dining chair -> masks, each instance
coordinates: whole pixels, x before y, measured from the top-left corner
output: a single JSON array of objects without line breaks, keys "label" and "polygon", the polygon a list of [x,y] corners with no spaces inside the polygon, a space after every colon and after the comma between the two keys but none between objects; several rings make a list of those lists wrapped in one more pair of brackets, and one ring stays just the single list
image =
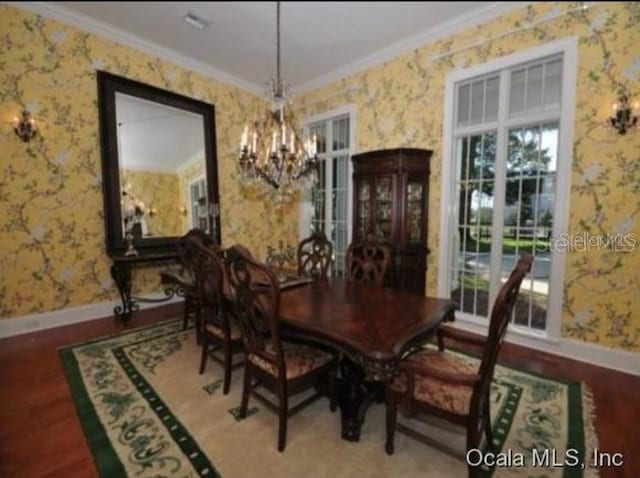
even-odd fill
[{"label": "dining chair", "polygon": [[[332,411],[336,409],[336,396],[335,392],[337,361],[333,354],[308,345],[289,342],[281,339],[279,321],[280,291],[276,277],[267,265],[259,263],[243,254],[240,250],[232,247],[227,253],[227,275],[232,293],[237,318],[242,331],[245,357],[245,372],[239,417],[246,417],[249,398],[252,395],[270,409],[277,412],[279,417],[278,451],[283,451],[286,445],[287,419],[323,395],[315,392],[290,409],[288,405],[289,397],[314,387],[317,378],[324,374],[329,374],[329,383],[330,407]],[[277,396],[277,405],[257,391],[258,386],[263,386]]]},{"label": "dining chair", "polygon": [[374,284],[380,286],[384,285],[386,275],[391,264],[391,255],[389,247],[385,244],[374,241],[368,240],[366,241],[352,243],[348,246],[346,254],[346,276],[348,280]]},{"label": "dining chair", "polygon": [[[396,429],[449,453],[456,454],[444,444],[437,442],[409,427],[396,423],[398,407],[405,416],[414,417],[422,413],[433,415],[466,428],[466,450],[480,447],[484,431],[487,446],[494,449],[490,411],[490,392],[494,369],[499,353],[518,295],[521,283],[531,269],[533,257],[524,253],[519,259],[509,278],[502,286],[496,298],[491,312],[488,336],[484,338],[462,333],[447,327],[441,327],[438,333],[438,350],[424,349],[408,356],[401,362],[399,375],[387,385],[385,394],[387,435],[385,447],[387,454],[394,454],[394,434]],[[482,350],[482,357],[478,368],[460,356],[444,350],[445,339],[451,339],[459,343],[467,343],[471,346]],[[468,469],[470,478],[478,470],[469,464]]]},{"label": "dining chair", "polygon": [[312,235],[302,240],[299,244],[297,250],[297,275],[309,277],[316,279],[327,279],[331,265],[333,261],[333,245],[327,238],[323,232],[314,232]]},{"label": "dining chair", "polygon": [[211,237],[201,229],[194,228],[178,239],[176,247],[181,268],[179,272],[168,271],[164,271],[160,273],[162,284],[169,285],[180,288],[184,297],[183,316],[183,329],[187,328],[189,317],[193,314],[195,321],[197,338],[199,344],[201,335],[201,317],[199,287],[196,283],[195,276],[197,250],[199,246],[208,247],[218,247]]},{"label": "dining chair", "polygon": [[[244,362],[233,364],[233,354],[243,351],[242,342],[242,335],[240,329],[232,315],[230,302],[224,296],[223,288],[224,278],[224,265],[217,248],[198,246],[196,253],[197,266],[195,270],[196,283],[199,287],[199,294],[203,319],[201,342],[202,349],[199,373],[203,374],[209,357],[222,365],[224,371],[223,394],[228,394],[230,386],[232,370],[242,365]],[[215,352],[222,351],[221,357]]]}]

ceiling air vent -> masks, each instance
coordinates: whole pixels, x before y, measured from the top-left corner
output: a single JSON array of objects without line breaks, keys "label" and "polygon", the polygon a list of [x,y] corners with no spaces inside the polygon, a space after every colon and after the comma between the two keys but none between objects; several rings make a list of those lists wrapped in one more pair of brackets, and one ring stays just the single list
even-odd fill
[{"label": "ceiling air vent", "polygon": [[212,22],[191,12],[189,12],[183,17],[183,21],[197,28],[202,30],[208,27]]}]

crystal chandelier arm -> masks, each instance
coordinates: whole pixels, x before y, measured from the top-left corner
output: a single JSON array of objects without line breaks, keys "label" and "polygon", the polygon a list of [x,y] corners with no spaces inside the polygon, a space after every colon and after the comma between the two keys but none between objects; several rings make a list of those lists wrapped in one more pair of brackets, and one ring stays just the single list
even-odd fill
[{"label": "crystal chandelier arm", "polygon": [[279,188],[279,184],[268,174],[261,168],[257,166],[256,171],[259,177],[264,181],[277,190]]}]

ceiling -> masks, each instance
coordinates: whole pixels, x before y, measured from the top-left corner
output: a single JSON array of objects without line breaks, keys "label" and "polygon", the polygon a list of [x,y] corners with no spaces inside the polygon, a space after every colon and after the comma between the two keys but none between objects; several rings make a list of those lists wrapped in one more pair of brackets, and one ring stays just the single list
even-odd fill
[{"label": "ceiling", "polygon": [[[37,5],[60,19],[72,22],[93,32],[102,33],[185,65],[258,92],[263,92],[265,83],[276,74],[276,2],[45,2]],[[281,32],[282,76],[295,91],[301,91],[338,77],[364,66],[389,58],[458,29],[480,22],[518,6],[521,2],[364,2],[282,2],[281,7]],[[212,22],[207,28],[201,31],[182,20],[189,11]]]}]

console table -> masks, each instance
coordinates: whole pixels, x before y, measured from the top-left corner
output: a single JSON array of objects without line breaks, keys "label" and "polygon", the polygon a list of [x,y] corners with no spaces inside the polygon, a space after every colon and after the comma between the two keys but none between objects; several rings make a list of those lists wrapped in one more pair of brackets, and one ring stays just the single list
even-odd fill
[{"label": "console table", "polygon": [[169,262],[174,262],[178,260],[177,252],[162,252],[160,253],[147,253],[135,256],[115,255],[111,257],[113,263],[110,270],[113,279],[118,289],[122,303],[114,308],[114,313],[117,318],[123,321],[128,321],[131,317],[133,313],[139,309],[138,303],[143,302],[164,302],[169,300],[175,296],[182,296],[183,292],[180,287],[169,286],[165,288],[164,293],[165,297],[154,299],[135,297],[131,295],[132,287],[132,269],[142,264]]}]

